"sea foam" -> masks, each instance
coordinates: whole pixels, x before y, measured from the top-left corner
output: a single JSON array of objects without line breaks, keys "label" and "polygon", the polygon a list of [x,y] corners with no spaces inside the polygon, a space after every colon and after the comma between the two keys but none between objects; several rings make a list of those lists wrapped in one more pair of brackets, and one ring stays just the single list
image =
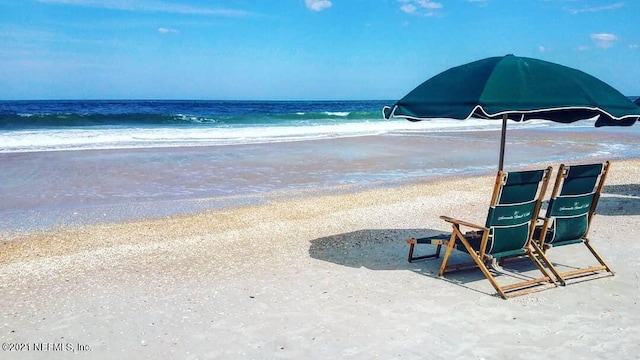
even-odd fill
[{"label": "sea foam", "polygon": [[[168,126],[141,127],[121,126],[103,126],[76,128],[35,129],[15,130],[0,130],[0,152],[24,152],[95,149],[124,149],[129,148],[230,145],[313,140],[332,138],[381,135],[403,133],[419,133],[456,130],[461,131],[496,130],[501,126],[499,121],[475,119],[467,120],[436,119],[431,121],[413,122],[399,120],[383,121],[378,120],[336,123],[321,125],[276,125],[212,126],[208,127]],[[542,126],[540,123],[528,122],[526,126]]]}]

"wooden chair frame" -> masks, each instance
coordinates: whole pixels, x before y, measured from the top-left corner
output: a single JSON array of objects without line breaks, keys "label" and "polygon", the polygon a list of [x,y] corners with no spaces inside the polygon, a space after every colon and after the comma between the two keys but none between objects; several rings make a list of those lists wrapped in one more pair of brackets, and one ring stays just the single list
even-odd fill
[{"label": "wooden chair frame", "polygon": [[[601,265],[595,266],[590,266],[560,273],[553,267],[554,276],[564,285],[566,284],[566,279],[585,274],[594,273],[605,270],[614,276],[614,272],[592,245],[589,240],[588,235],[599,198],[603,188],[610,166],[610,162],[606,160],[603,164],[601,173],[596,181],[593,200],[592,200],[587,217],[587,225],[585,233],[579,240],[582,242]],[[539,239],[535,239],[534,244],[537,240],[539,248],[546,252],[554,245],[546,242],[547,235],[552,227],[553,219],[548,213],[544,217],[539,218],[542,222]],[[551,200],[557,199],[560,195],[565,180],[568,176],[571,167],[561,164],[556,178],[551,196]]]},{"label": "wooden chair frame", "polygon": [[[491,268],[499,272],[506,272],[499,265],[496,258],[487,252],[487,247],[491,232],[489,228],[446,216],[439,217],[452,225],[452,231],[448,239],[441,235],[428,238],[411,238],[406,241],[410,245],[408,262],[422,259],[439,257],[442,246],[447,247],[439,271],[439,276],[444,276],[445,272],[470,267],[478,267],[496,290],[499,295],[504,299],[545,289],[551,286],[557,286],[555,279],[542,264],[539,259],[543,261],[556,276],[554,268],[539,246],[532,241],[533,232],[536,225],[535,220],[541,205],[541,199],[547,188],[550,179],[551,167],[544,169],[544,174],[539,186],[535,201],[535,205],[528,231],[528,238],[524,247],[524,252],[520,255],[525,255],[535,264],[537,268],[544,276],[539,278],[527,280],[507,285],[500,285],[486,265],[490,264]],[[473,261],[459,264],[448,265],[448,262],[454,248],[458,247],[457,243],[461,243]],[[497,205],[508,173],[499,171],[496,179],[491,201],[491,208]],[[413,257],[414,246],[420,243],[429,243],[436,246],[436,253],[424,256]],[[471,235],[481,237],[479,249],[474,249],[468,239]],[[464,233],[461,227],[473,229]],[[540,287],[544,283],[549,283],[548,286]]]}]

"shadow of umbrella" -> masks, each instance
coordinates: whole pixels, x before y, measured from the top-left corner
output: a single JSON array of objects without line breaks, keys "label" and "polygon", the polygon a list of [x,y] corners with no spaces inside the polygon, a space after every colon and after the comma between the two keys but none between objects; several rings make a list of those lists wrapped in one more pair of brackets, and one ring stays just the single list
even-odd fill
[{"label": "shadow of umbrella", "polygon": [[602,195],[599,200],[596,210],[596,214],[610,216],[640,215],[640,184],[623,184],[619,185],[608,185],[604,186]]},{"label": "shadow of umbrella", "polygon": [[[442,231],[426,229],[364,229],[348,233],[339,234],[311,240],[309,253],[312,258],[337,264],[357,268],[362,267],[373,270],[410,270],[415,267],[406,261],[407,246],[403,240],[416,233],[428,236],[440,234]],[[428,270],[437,270],[438,264],[427,266]]]},{"label": "shadow of umbrella", "polygon": [[[431,236],[446,233],[440,230],[430,229],[364,229],[352,232],[339,234],[316,239],[310,241],[309,255],[315,259],[353,268],[364,268],[372,270],[405,270],[435,279],[439,279],[484,294],[494,296],[492,289],[486,286],[486,279],[477,268],[455,272],[441,278],[438,274],[440,259],[409,263],[407,259],[408,248],[405,239],[412,236]],[[451,258],[453,262],[469,262],[468,254],[455,250]],[[531,270],[533,265],[525,261],[510,268],[520,272],[525,272]],[[425,246],[424,251],[435,251],[435,246]]]}]

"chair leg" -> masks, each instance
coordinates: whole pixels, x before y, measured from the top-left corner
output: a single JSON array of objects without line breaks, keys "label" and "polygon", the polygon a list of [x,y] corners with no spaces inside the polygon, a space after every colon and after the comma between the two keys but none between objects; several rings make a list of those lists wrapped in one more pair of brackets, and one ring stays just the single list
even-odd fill
[{"label": "chair leg", "polygon": [[[558,281],[564,286],[566,285],[566,281],[565,280],[553,265],[549,259],[547,257],[544,250],[539,247],[535,242],[531,242],[533,248],[535,253],[541,258]],[[546,271],[542,270],[544,272],[547,274]],[[538,260],[536,262],[539,264]],[[532,257],[535,258],[535,256]]]},{"label": "chair leg", "polygon": [[[459,230],[455,229],[452,235],[455,235],[456,231],[460,234],[459,238],[467,250],[469,254],[478,267],[489,281],[494,288],[503,299],[508,299],[506,294],[490,272],[480,255],[476,252],[463,235]],[[495,259],[491,260],[495,262]]]},{"label": "chair leg", "polygon": [[585,274],[592,273],[596,273],[600,271],[605,270],[612,275],[615,275],[611,268],[609,266],[594,248],[592,247],[587,239],[583,239],[582,243],[584,243],[595,258],[596,258],[600,265],[598,266],[590,266],[582,268],[579,268],[575,270],[558,273],[548,260],[545,261],[549,264],[549,269],[553,272],[556,277],[561,283],[562,285],[566,285],[566,279]]},{"label": "chair leg", "polygon": [[588,239],[584,239],[583,243],[585,244],[590,251],[599,262],[601,265],[605,267],[607,271],[613,275],[614,275],[614,273],[607,263],[604,260],[594,248],[590,245],[590,243]]},{"label": "chair leg", "polygon": [[[409,250],[408,257],[408,261],[410,264],[413,260],[413,255],[415,243],[409,243]],[[410,240],[414,240],[416,239],[412,239]]]},{"label": "chair leg", "polygon": [[456,235],[453,231],[449,240],[446,244],[447,246],[439,271],[439,276],[444,276],[445,271],[447,264],[448,261],[450,257],[455,244],[455,241]]},{"label": "chair leg", "polygon": [[532,261],[536,266],[550,282],[557,286],[557,284],[554,278],[544,267],[530,249],[527,252],[527,254]]},{"label": "chair leg", "polygon": [[[497,292],[504,300],[514,296],[522,295],[543,289],[535,289],[531,287],[544,282],[548,282],[557,287],[555,280],[544,268],[530,251],[526,253],[536,265],[545,277],[520,282],[508,285],[501,286],[489,270],[483,259],[474,250],[465,238],[462,238],[461,241],[470,253],[474,261]],[[498,262],[495,258],[491,258],[491,266],[498,271],[502,271],[499,267]],[[510,292],[508,296],[506,292]]]},{"label": "chair leg", "polygon": [[509,298],[507,296],[501,287],[497,282],[486,266],[482,260],[480,260],[478,256],[474,256],[473,255],[474,259],[479,259],[476,262],[481,270],[485,276],[490,282],[495,289],[497,291],[501,298],[505,299]]}]

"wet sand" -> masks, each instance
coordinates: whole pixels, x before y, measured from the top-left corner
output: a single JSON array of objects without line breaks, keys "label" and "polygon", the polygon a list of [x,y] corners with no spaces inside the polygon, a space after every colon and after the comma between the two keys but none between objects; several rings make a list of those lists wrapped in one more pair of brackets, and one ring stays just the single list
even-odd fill
[{"label": "wet sand", "polygon": [[[404,185],[447,176],[486,175],[494,173],[498,164],[499,135],[497,131],[415,133],[297,142],[230,146],[16,153],[0,153],[0,232],[42,230],[58,227],[190,214],[306,196],[348,192]],[[581,159],[610,160],[640,157],[640,149],[637,144],[640,128],[574,128],[570,134],[557,128],[541,129],[518,129],[518,124],[512,124],[507,138],[505,169]]]}]

